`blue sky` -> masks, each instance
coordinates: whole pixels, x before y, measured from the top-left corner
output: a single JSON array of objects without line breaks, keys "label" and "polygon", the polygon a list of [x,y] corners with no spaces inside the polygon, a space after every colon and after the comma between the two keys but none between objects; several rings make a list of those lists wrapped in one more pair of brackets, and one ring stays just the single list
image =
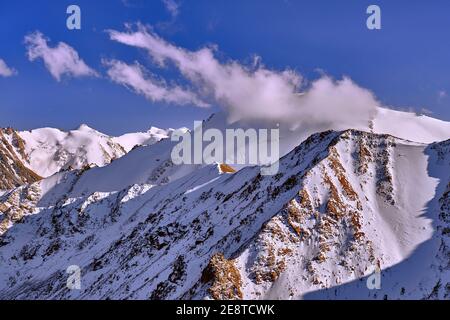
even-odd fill
[{"label": "blue sky", "polygon": [[[249,64],[254,54],[260,55],[266,68],[278,70],[291,68],[310,80],[320,76],[320,70],[337,79],[347,75],[359,86],[371,90],[382,103],[399,108],[429,109],[436,118],[450,120],[450,62],[450,42],[447,38],[450,28],[450,3],[446,1],[411,1],[317,0],[313,1],[271,0],[218,1],[214,0],[178,0],[178,15],[171,14],[163,2],[156,0],[36,1],[17,0],[0,2],[0,58],[19,73],[11,77],[0,77],[0,126],[11,126],[23,130],[46,126],[73,129],[83,122],[106,133],[115,134],[148,129],[152,125],[161,127],[191,125],[194,120],[203,119],[216,110],[216,105],[209,108],[154,102],[108,79],[102,59],[118,59],[131,63],[135,61],[153,71],[155,65],[144,51],[110,40],[105,30],[110,29],[124,31],[124,23],[141,22],[152,27],[159,36],[173,44],[194,51],[206,45],[217,44],[219,59],[231,59]],[[41,60],[31,61],[27,58],[24,37],[37,29],[50,39],[49,46],[55,46],[62,41],[75,49],[86,64],[99,73],[100,77],[65,77],[59,82],[52,77]],[[382,13],[382,30],[371,31],[366,28],[366,7],[371,4],[380,5]],[[71,4],[79,5],[82,12],[82,30],[69,31],[66,27],[66,7]],[[164,70],[164,76],[170,81],[179,81],[175,70]]]}]

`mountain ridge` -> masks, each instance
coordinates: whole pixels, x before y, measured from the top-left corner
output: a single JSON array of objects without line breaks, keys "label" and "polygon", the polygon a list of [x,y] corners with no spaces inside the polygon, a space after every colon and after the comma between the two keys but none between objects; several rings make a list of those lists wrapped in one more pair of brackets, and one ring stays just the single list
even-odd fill
[{"label": "mountain ridge", "polygon": [[[53,196],[44,201],[37,195],[32,215],[25,215],[1,236],[0,259],[5,265],[5,273],[0,279],[0,296],[4,298],[74,298],[205,299],[307,298],[314,291],[341,287],[369,274],[369,267],[380,266],[383,272],[405,260],[421,243],[442,241],[445,245],[440,259],[448,254],[448,236],[432,229],[431,224],[437,217],[421,218],[422,205],[429,201],[435,204],[448,196],[434,193],[443,191],[436,187],[438,182],[428,174],[428,166],[435,165],[442,184],[449,180],[448,140],[430,145],[412,142],[385,135],[352,130],[338,132],[330,131],[312,135],[280,160],[280,173],[274,176],[262,177],[258,167],[247,167],[235,173],[220,173],[216,165],[199,168],[165,184],[136,184],[119,191],[78,193],[76,186],[78,179],[93,170],[61,173],[60,182],[52,185],[60,189],[60,197]],[[441,298],[448,296],[449,275],[445,268],[445,260],[433,258],[429,262],[444,270],[435,274],[432,281],[421,283],[409,278],[407,284],[415,283],[420,290],[405,289],[404,297],[419,298],[432,293],[437,281],[442,283],[436,294]],[[80,265],[84,284],[81,291],[68,290],[65,286],[65,269],[69,263]],[[25,238],[18,244],[23,226],[31,227],[27,233],[39,234],[38,240],[28,244]],[[382,290],[391,297],[401,297],[401,291],[390,285]],[[422,181],[423,195],[404,188],[416,185],[411,181]],[[366,298],[384,298],[379,292],[363,291]],[[414,168],[417,177],[409,179],[409,168]],[[394,231],[386,225],[386,221],[400,230]],[[20,265],[21,277],[13,276]],[[444,217],[448,215],[448,206],[443,206]],[[44,181],[32,184],[42,189]],[[22,281],[30,275],[33,282]],[[352,295],[343,293],[338,299]],[[99,167],[103,175],[109,172]],[[0,203],[5,205],[5,194]]]}]

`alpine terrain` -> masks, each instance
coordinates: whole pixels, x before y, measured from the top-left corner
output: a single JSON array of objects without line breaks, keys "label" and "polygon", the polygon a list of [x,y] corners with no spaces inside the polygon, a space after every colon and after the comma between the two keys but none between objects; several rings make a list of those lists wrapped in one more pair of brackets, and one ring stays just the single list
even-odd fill
[{"label": "alpine terrain", "polygon": [[[281,131],[279,170],[274,176],[263,176],[259,166],[234,167],[221,163],[210,165],[174,165],[170,156],[175,143],[168,138],[172,132],[153,128],[149,132],[115,137],[104,135],[84,125],[75,131],[65,132],[49,128],[23,132],[7,129],[0,131],[0,208],[0,299],[450,299],[450,123],[424,116],[379,108],[377,114],[365,128],[297,129]],[[69,266],[80,267],[81,289],[71,289],[67,285]],[[222,115],[217,114],[205,121],[203,126],[224,129],[227,125]],[[371,287],[373,277],[379,276],[377,287]]]}]

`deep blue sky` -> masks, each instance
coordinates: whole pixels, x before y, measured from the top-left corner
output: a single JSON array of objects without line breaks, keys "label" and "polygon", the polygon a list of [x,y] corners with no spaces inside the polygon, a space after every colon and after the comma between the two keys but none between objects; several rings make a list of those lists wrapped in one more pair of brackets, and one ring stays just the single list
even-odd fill
[{"label": "deep blue sky", "polygon": [[[59,83],[52,78],[41,61],[29,62],[23,42],[25,34],[39,30],[51,39],[52,46],[62,41],[74,47],[87,64],[104,75],[101,58],[115,58],[130,62],[138,60],[145,65],[152,65],[144,52],[110,41],[104,29],[123,30],[123,23],[140,21],[153,26],[160,36],[180,46],[195,50],[207,44],[217,44],[223,57],[246,62],[255,54],[262,56],[265,66],[276,69],[294,68],[309,79],[319,77],[318,68],[338,79],[346,74],[361,86],[369,89],[385,104],[401,108],[430,109],[435,117],[450,121],[450,96],[440,96],[438,92],[450,92],[450,2],[446,0],[421,1],[411,0],[380,1],[350,0],[311,0],[305,1],[283,0],[178,0],[180,7],[179,15],[173,20],[161,0],[126,0],[127,5],[121,0],[62,0],[34,1],[0,1],[0,57],[20,72],[16,77],[0,78],[0,126],[12,126],[22,130],[45,126],[71,129],[83,122],[111,135],[130,131],[145,130],[152,125],[161,127],[191,125],[193,120],[205,118],[215,110],[152,103],[122,87],[109,81],[106,77],[67,79]],[[66,27],[66,9],[69,4],[78,4],[82,11],[82,31],[69,31]],[[382,11],[382,31],[369,31],[366,27],[366,7],[371,4],[378,4]]]}]

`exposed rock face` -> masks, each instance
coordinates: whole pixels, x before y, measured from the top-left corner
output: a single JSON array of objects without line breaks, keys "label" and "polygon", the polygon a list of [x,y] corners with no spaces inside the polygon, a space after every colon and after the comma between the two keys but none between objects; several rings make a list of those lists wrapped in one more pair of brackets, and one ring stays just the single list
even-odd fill
[{"label": "exposed rock face", "polygon": [[208,291],[212,298],[218,300],[234,300],[243,298],[243,294],[241,289],[242,283],[240,273],[232,260],[228,260],[221,254],[215,254],[211,259],[208,265],[202,274],[201,282],[209,285]]},{"label": "exposed rock face", "polygon": [[2,219],[0,223],[0,236],[4,234],[8,229],[18,222],[20,222],[25,215],[33,213],[34,210],[40,197],[40,187],[38,183],[34,183],[34,184],[22,186],[15,189],[1,197],[0,204],[0,211],[2,214]]},{"label": "exposed rock face", "polygon": [[[449,141],[428,145],[411,142],[384,135],[349,130],[341,132],[326,132],[313,135],[280,160],[280,172],[273,176],[262,176],[258,167],[246,168],[235,173],[223,173],[223,169],[216,166],[203,167],[165,185],[137,184],[120,191],[108,192],[100,190],[84,194],[77,191],[79,183],[89,184],[88,173],[81,171],[60,173],[56,183],[48,179],[29,186],[15,189],[0,197],[0,206],[7,207],[11,214],[1,216],[8,226],[0,237],[0,298],[9,299],[84,299],[93,298],[134,299],[243,299],[274,298],[288,299],[309,298],[446,298],[449,294],[449,181],[450,164]],[[70,265],[79,265],[82,276],[82,290],[69,290],[66,286],[66,268]],[[382,288],[371,292],[364,279],[377,269],[382,269]],[[97,179],[112,179],[110,170],[98,170]]]},{"label": "exposed rock face", "polygon": [[11,128],[0,129],[0,190],[7,190],[28,183],[32,183],[41,179],[41,177],[26,166],[24,162],[27,158],[25,150],[25,144],[23,140],[16,131]]},{"label": "exposed rock face", "polygon": [[221,173],[234,173],[237,171],[229,165],[222,163],[220,164],[219,165],[219,169]]}]

